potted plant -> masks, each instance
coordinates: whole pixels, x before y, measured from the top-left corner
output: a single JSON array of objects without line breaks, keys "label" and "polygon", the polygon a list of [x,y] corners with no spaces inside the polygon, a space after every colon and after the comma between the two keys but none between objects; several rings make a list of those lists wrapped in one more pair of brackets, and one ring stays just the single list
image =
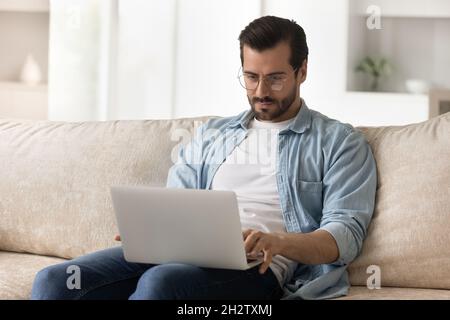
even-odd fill
[{"label": "potted plant", "polygon": [[380,58],[378,59],[370,57],[366,57],[356,66],[355,71],[357,72],[361,72],[368,75],[372,78],[370,88],[372,91],[376,91],[379,85],[379,81],[382,76],[388,76],[391,72],[391,67],[389,63],[386,58]]}]

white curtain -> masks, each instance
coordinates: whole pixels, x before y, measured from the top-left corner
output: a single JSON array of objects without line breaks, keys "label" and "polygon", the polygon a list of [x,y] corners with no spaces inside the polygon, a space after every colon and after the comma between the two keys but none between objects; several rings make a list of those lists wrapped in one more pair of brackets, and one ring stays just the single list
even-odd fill
[{"label": "white curtain", "polygon": [[116,54],[117,0],[50,0],[49,75],[49,120],[83,121],[92,120],[107,120],[115,111],[115,76]]}]

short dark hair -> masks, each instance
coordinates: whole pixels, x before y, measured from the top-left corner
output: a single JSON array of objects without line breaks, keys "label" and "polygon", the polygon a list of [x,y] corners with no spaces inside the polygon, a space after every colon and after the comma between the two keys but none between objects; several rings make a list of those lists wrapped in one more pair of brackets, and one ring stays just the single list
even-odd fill
[{"label": "short dark hair", "polygon": [[240,43],[240,52],[241,66],[244,62],[243,53],[244,44],[255,50],[261,51],[275,47],[280,41],[287,41],[290,45],[291,50],[290,63],[293,69],[297,69],[296,75],[304,60],[307,59],[309,51],[306,40],[306,36],[303,28],[294,21],[274,16],[264,16],[254,20],[241,31],[238,39]]}]

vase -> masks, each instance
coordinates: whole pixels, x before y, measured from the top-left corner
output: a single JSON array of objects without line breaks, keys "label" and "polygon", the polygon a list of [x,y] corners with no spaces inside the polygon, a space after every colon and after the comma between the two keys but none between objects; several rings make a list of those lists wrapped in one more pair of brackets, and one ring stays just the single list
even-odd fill
[{"label": "vase", "polygon": [[21,70],[20,77],[20,81],[23,83],[30,85],[36,85],[40,83],[42,79],[42,73],[40,68],[38,64],[34,58],[32,54],[28,54],[24,63]]}]

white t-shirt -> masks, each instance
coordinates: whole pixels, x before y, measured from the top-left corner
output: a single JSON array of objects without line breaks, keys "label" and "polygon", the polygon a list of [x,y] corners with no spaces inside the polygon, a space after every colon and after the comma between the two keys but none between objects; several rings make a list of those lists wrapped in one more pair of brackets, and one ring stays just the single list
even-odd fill
[{"label": "white t-shirt", "polygon": [[[279,131],[287,127],[294,118],[285,121],[274,123],[252,119],[249,123],[247,138],[238,146],[232,152],[218,169],[212,182],[211,189],[216,190],[231,190],[236,192],[242,228],[259,230],[265,232],[287,232],[283,220],[276,180],[276,167]],[[279,255],[275,255],[270,266],[282,287],[291,278],[298,263]]]}]

